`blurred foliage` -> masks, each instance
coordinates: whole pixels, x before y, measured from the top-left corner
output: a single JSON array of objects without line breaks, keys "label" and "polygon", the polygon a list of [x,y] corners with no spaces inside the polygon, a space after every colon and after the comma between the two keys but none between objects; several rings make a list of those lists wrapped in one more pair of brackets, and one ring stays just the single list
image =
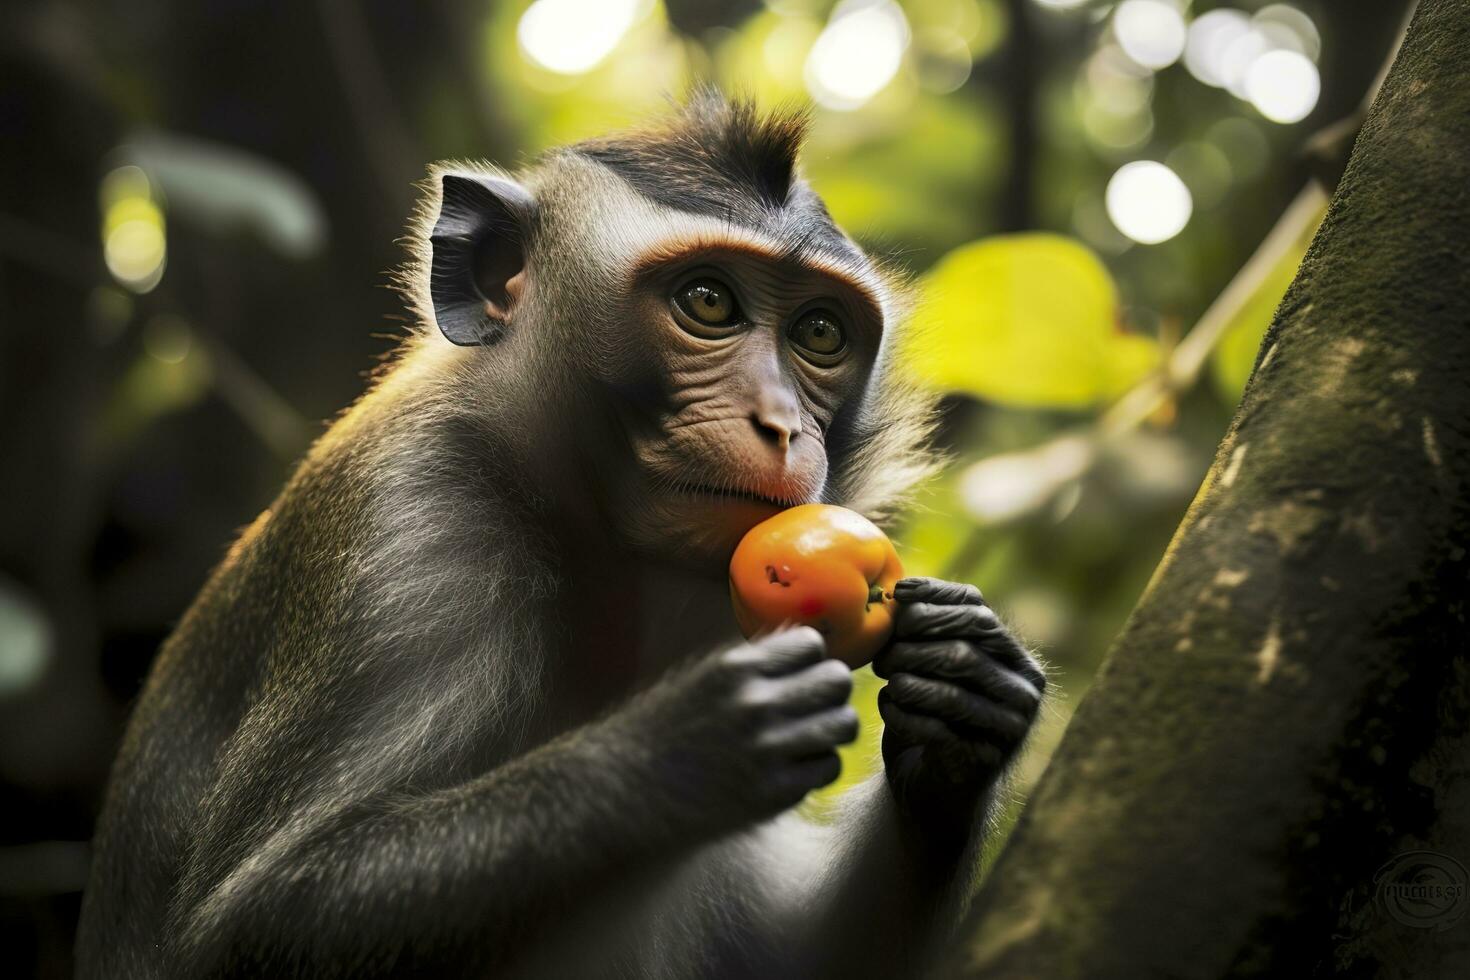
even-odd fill
[{"label": "blurred foliage", "polygon": [[1248,297],[1235,308],[1212,354],[1211,363],[1212,376],[1219,392],[1226,399],[1238,399],[1250,376],[1264,335],[1274,312],[1284,297],[1325,214],[1324,205],[1314,209],[1313,213],[1287,242],[1283,242],[1280,256],[1266,256],[1270,263],[1252,282]]},{"label": "blurred foliage", "polygon": [[146,326],[145,347],[118,381],[98,420],[99,447],[103,452],[124,449],[162,415],[188,408],[206,395],[211,383],[211,371],[207,356],[193,347],[188,327],[174,318],[158,317]]},{"label": "blurred foliage", "polygon": [[[0,96],[0,296],[6,305],[0,362],[5,523],[0,548],[0,775],[21,801],[59,800],[18,839],[84,835],[122,715],[156,649],[233,532],[271,499],[306,441],[362,387],[361,375],[401,332],[402,306],[382,285],[427,161],[483,155],[511,168],[545,148],[645,119],[698,80],[773,103],[817,101],[801,166],[838,221],[916,287],[915,341],[901,352],[905,366],[946,397],[941,442],[955,464],[923,492],[896,537],[908,570],[973,581],[1050,664],[1057,692],[1018,774],[1018,800],[1035,779],[1200,481],[1312,229],[1230,291],[1229,327],[1206,339],[1210,385],[1173,370],[1194,325],[1245,265],[1308,176],[1297,154],[1310,134],[1354,111],[1388,50],[1403,9],[1402,0],[1292,0],[1314,20],[1321,44],[1294,42],[1276,27],[1247,44],[1295,45],[1320,67],[1321,98],[1300,123],[1271,122],[1248,85],[1206,80],[1199,50],[1162,52],[1119,30],[1111,0],[740,0],[555,0],[528,19],[529,0],[238,4],[228,0],[27,0],[4,9]],[[1264,23],[1266,0],[1174,0],[1149,6],[1176,42],[1213,10],[1240,8],[1233,31]],[[814,801],[815,810],[877,765],[876,677],[856,675],[864,739],[846,751],[843,782]],[[1162,161],[1184,187],[1149,184],[1124,195],[1112,182],[1125,163]],[[1120,229],[1168,227],[1183,222],[1175,237],[1144,246]]]},{"label": "blurred foliage", "polygon": [[327,219],[317,198],[298,176],[274,164],[228,146],[157,133],[145,133],[120,148],[119,156],[155,180],[161,193],[180,217],[200,222],[216,234],[228,234],[236,230],[255,235],[288,258],[301,259],[317,253],[324,245]]},{"label": "blurred foliage", "polygon": [[957,248],[943,257],[925,279],[921,310],[926,329],[915,335],[904,351],[907,367],[926,384],[1004,405],[1086,409],[1121,394],[1158,365],[1159,356],[1155,340],[1120,330],[1117,291],[1106,267],[1088,248],[1061,236],[1032,234],[992,237]]}]

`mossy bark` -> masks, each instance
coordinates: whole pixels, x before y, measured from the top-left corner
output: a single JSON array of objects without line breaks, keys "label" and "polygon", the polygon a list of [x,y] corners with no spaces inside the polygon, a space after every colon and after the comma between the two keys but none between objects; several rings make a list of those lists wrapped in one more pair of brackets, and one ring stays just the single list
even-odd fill
[{"label": "mossy bark", "polygon": [[1263,343],[1252,380],[1207,479],[1145,595],[1116,643],[974,907],[945,975],[985,977],[1470,976],[1470,914],[1444,929],[1454,911],[1414,927],[1394,918],[1374,879],[1400,853],[1427,848],[1470,867],[1470,645],[1466,621],[1470,582],[1470,75],[1470,0],[1423,0],[1399,57],[1372,110],[1322,228]]}]

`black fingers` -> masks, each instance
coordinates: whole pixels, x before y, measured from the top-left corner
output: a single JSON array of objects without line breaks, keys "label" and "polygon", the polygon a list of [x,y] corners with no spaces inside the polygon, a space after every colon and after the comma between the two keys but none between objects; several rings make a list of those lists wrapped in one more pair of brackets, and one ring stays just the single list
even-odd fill
[{"label": "black fingers", "polygon": [[924,601],[901,603],[895,615],[895,635],[900,638],[946,638],[963,636],[979,639],[1004,630],[995,612],[989,606],[941,604]]},{"label": "black fingers", "polygon": [[1039,692],[1044,691],[1047,682],[1045,674],[1036,660],[1002,623],[985,601],[979,589],[972,585],[929,578],[914,577],[901,580],[895,585],[894,593],[900,604],[895,617],[895,636],[900,639],[942,639],[966,637],[976,640],[983,652],[1000,659],[1023,677]]},{"label": "black fingers", "polygon": [[898,733],[904,741],[921,745],[963,744],[967,752],[972,754],[978,761],[993,768],[999,768],[1008,757],[1011,747],[1003,747],[987,739],[962,738],[951,726],[939,719],[906,706],[898,701],[890,692],[890,686],[879,691],[878,708],[887,732]]},{"label": "black fingers", "polygon": [[773,714],[793,716],[802,715],[845,704],[852,692],[852,674],[842,662],[835,660],[822,660],[795,672],[777,677],[758,676],[749,679],[738,689],[738,696],[743,704],[759,712],[768,711]]},{"label": "black fingers", "polygon": [[988,606],[958,605],[939,605],[923,602],[901,604],[895,618],[895,636],[899,639],[939,640],[964,638],[973,639],[981,651],[1000,660],[1021,675],[1041,692],[1046,688],[1046,678],[1037,661],[999,620],[994,611]]},{"label": "black fingers", "polygon": [[782,769],[776,778],[777,792],[787,806],[796,803],[808,792],[834,782],[841,774],[840,756],[834,751],[829,751],[815,757],[797,762]]},{"label": "black fingers", "polygon": [[726,663],[737,666],[748,667],[765,676],[777,676],[805,668],[823,660],[826,655],[826,644],[820,633],[812,627],[802,626],[780,631],[760,637],[748,644],[737,647],[725,654]]},{"label": "black fingers", "polygon": [[902,673],[893,676],[886,688],[890,700],[905,710],[940,719],[958,730],[985,737],[1007,746],[1017,743],[1024,738],[1029,728],[1028,716],[955,684]]},{"label": "black fingers", "polygon": [[894,585],[894,596],[900,603],[923,602],[951,605],[984,605],[985,601],[981,592],[976,586],[964,583],[956,583],[928,577],[910,577],[901,580]]},{"label": "black fingers", "polygon": [[970,640],[949,640],[897,642],[885,649],[874,663],[874,671],[879,677],[890,678],[903,673],[953,682],[976,694],[986,696],[1029,717],[1035,713],[1041,701],[1042,691],[1034,677],[1042,677],[1038,666],[1034,675],[1011,669],[982,654]]},{"label": "black fingers", "polygon": [[954,732],[943,722],[938,719],[906,709],[896,702],[886,687],[879,691],[877,702],[880,715],[887,727],[891,728],[901,724],[907,735],[918,735],[923,742],[952,741],[957,740]]},{"label": "black fingers", "polygon": [[768,730],[761,735],[759,744],[782,755],[795,758],[808,758],[833,750],[836,746],[853,742],[859,734],[860,724],[856,710],[846,704],[807,717],[794,720]]}]

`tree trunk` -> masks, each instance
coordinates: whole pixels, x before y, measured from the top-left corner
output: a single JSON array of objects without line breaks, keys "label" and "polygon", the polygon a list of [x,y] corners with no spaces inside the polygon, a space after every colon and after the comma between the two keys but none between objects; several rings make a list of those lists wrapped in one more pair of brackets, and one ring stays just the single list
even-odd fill
[{"label": "tree trunk", "polygon": [[1470,584],[1470,78],[1470,0],[1423,0],[1400,54],[1371,112],[1324,224],[1263,343],[1252,380],[1209,475],[976,902],[946,975],[986,977],[1240,976],[1470,977],[1470,929],[1465,868],[1470,862],[1470,693],[1466,615]]}]

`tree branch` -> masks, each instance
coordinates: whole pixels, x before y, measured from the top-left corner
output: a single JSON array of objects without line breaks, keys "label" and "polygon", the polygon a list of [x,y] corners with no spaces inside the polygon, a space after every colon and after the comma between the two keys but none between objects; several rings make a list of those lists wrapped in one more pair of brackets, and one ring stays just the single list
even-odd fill
[{"label": "tree branch", "polygon": [[1462,930],[1432,941],[1373,908],[1375,879],[1402,851],[1422,848],[1469,863],[1470,675],[1463,608],[1470,585],[1470,269],[1463,246],[1470,206],[1470,87],[1462,67],[1470,56],[1470,0],[1424,0],[1360,138],[1325,221],[1273,323],[1238,414],[1190,511],[1074,720],[973,910],[968,937],[948,966],[957,976],[1161,976],[1464,975],[1470,967],[1470,937]]}]

